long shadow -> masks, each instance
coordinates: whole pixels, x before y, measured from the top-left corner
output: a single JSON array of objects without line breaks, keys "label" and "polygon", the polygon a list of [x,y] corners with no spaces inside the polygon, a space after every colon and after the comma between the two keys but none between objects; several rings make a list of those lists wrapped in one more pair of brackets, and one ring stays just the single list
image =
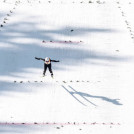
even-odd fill
[{"label": "long shadow", "polygon": [[[14,82],[13,80],[12,82],[4,81],[0,82],[0,98],[3,94],[3,96],[8,96],[13,97],[11,98],[17,97],[15,93],[23,93],[28,94],[32,92],[32,93],[36,93],[38,90],[38,92],[42,91],[42,86],[44,90],[47,90],[50,85],[51,87],[51,83],[47,82],[47,87],[46,84],[43,80],[39,81],[18,81],[20,80]],[[34,88],[35,87],[37,88]]]},{"label": "long shadow", "polygon": [[122,105],[118,100],[120,99],[112,99],[107,97],[101,96],[96,96],[81,92],[78,92],[73,88],[69,85],[68,87],[73,90],[73,92],[68,90],[69,89],[65,88],[66,87],[62,85],[63,88],[70,94],[79,102],[80,102],[82,105],[87,106],[77,98],[76,99],[75,94],[78,95],[85,100],[91,104],[95,106],[97,106],[97,105],[88,100],[86,97],[94,98],[101,99],[105,101],[109,102],[115,105]]},{"label": "long shadow", "polygon": [[[55,35],[60,34],[67,36],[74,36],[86,34],[94,32],[97,33],[97,32],[108,33],[114,32],[116,31],[110,29],[94,28],[87,28],[87,29],[80,27],[76,29],[76,34],[74,31],[73,35],[70,33],[68,29],[73,29],[73,27],[64,28],[55,30],[45,30],[47,31],[38,28],[34,22],[24,22],[26,21],[18,23],[12,25],[8,24],[8,25],[5,29],[5,30],[0,32],[0,45],[1,43],[0,50],[0,60],[2,64],[0,66],[0,75],[12,75],[12,73],[17,72],[21,72],[26,68],[42,68],[43,64],[38,64],[34,59],[35,56],[44,57],[48,56],[52,58],[53,59],[59,59],[63,63],[59,65],[61,66],[56,68],[65,69],[64,65],[71,66],[75,66],[85,59],[98,60],[109,61],[126,61],[130,59],[130,57],[122,57],[110,55],[103,53],[95,51],[89,50],[79,49],[79,46],[74,48],[73,46],[71,47],[67,48],[57,47],[50,47],[52,46],[51,44],[49,48],[46,44],[42,44],[42,40],[50,41],[51,40],[55,40],[54,36],[51,34]],[[19,38],[31,40],[30,43],[26,42],[25,43],[17,41]],[[32,41],[32,39],[35,39],[40,40],[40,45],[36,42]],[[26,28],[30,26],[29,30]],[[62,41],[58,39],[57,39],[57,41]],[[53,46],[56,46],[56,44],[53,44]],[[99,61],[98,65],[101,65]],[[89,62],[88,64],[93,64]],[[69,44],[73,45],[73,43]]]},{"label": "long shadow", "polygon": [[2,124],[4,125],[0,124],[0,133],[3,134],[7,133],[6,134],[8,133],[15,134],[17,133],[18,134],[23,133],[21,134],[26,133],[32,132],[30,133],[34,132],[38,132],[40,128],[40,131],[45,132],[51,131],[49,130],[51,129],[50,126],[40,125],[28,125],[24,124],[20,125],[22,124],[15,125],[11,124],[12,125]]},{"label": "long shadow", "polygon": [[[52,40],[61,41],[60,38],[56,39],[54,35],[62,35],[66,37],[71,36],[69,37],[75,36],[77,37],[78,35],[82,36],[82,35],[86,36],[89,33],[98,33],[107,34],[113,32],[117,32],[117,31],[113,29],[95,28],[86,27],[88,28],[80,27],[70,27],[72,26],[64,27],[59,29],[47,30],[39,28],[36,20],[41,19],[39,18],[35,18],[35,22],[33,18],[33,20],[28,22],[29,18],[25,18],[25,21],[22,21],[17,23],[11,24],[10,25],[9,21],[7,26],[6,23],[0,32],[0,63],[1,61],[0,68],[0,76],[2,77],[6,76],[7,77],[18,77],[23,78],[23,76],[17,74],[26,73],[27,73],[26,69],[32,69],[30,68],[38,69],[42,69],[43,71],[43,63],[44,62],[40,63],[34,59],[35,56],[40,57],[45,57],[47,56],[52,58],[53,59],[62,61],[59,63],[54,63],[58,65],[54,65],[53,68],[55,70],[66,70],[67,65],[68,66],[74,66],[76,67],[81,64],[84,60],[91,59],[91,61],[86,61],[88,65],[91,64],[95,64],[99,66],[108,66],[106,63],[110,61],[121,62],[125,62],[132,58],[133,57],[128,57],[109,55],[104,52],[100,52],[93,50],[80,49],[81,45],[77,43],[77,48],[75,43],[68,44],[66,45],[70,47],[65,47],[65,44],[60,44],[60,47],[57,47],[57,44],[44,44],[43,45],[42,40],[48,41]],[[73,33],[70,32],[71,29],[75,29]],[[2,88],[1,91],[4,92],[4,88]],[[18,40],[20,40],[20,39],[25,41],[22,42]],[[98,60],[101,61],[105,61],[103,62],[98,62]],[[33,72],[28,71],[32,74]]]}]

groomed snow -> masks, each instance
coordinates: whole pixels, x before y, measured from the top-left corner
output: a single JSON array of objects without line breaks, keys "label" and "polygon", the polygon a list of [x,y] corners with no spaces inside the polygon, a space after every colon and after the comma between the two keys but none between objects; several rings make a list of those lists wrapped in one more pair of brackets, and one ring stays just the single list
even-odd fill
[{"label": "groomed snow", "polygon": [[[134,62],[134,22],[133,12],[134,1],[118,1],[114,0],[102,1],[103,0],[98,1],[92,0],[90,4],[89,1],[69,0],[68,1],[62,0],[47,1],[41,0],[0,0],[0,133],[5,134],[26,133],[41,134],[45,133],[52,134],[82,134],[101,134],[113,134],[115,133],[120,134],[133,133],[133,127],[134,123],[133,118],[134,109],[132,104],[134,100],[133,96]],[[47,77],[41,77],[43,72],[43,61],[34,60],[34,57],[40,57],[45,58],[47,56],[55,60],[60,60],[60,63],[52,63],[52,66],[54,74],[54,79],[51,78],[48,70],[46,76]]]}]

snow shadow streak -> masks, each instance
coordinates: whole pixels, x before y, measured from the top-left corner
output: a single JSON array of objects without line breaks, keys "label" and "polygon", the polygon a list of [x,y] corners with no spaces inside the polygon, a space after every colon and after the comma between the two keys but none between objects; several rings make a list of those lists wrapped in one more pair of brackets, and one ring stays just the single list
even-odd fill
[{"label": "snow shadow streak", "polygon": [[[93,50],[88,49],[86,50],[80,45],[77,44],[77,48],[75,43],[67,44],[66,47],[62,44],[63,45],[59,47],[54,43],[46,44],[42,43],[42,40],[49,41],[63,41],[59,39],[55,39],[55,35],[62,35],[66,37],[70,37],[80,35],[84,35],[85,36],[90,33],[96,33],[100,32],[105,34],[113,32],[117,32],[113,29],[93,28],[87,27],[86,29],[82,27],[77,28],[71,27],[64,27],[60,29],[44,30],[40,28],[38,28],[38,23],[36,22],[37,18],[36,18],[35,22],[23,21],[16,23],[12,24],[8,24],[8,26],[4,26],[4,30],[0,32],[1,36],[0,37],[0,62],[1,60],[0,69],[0,75],[4,76],[9,75],[7,76],[23,77],[21,73],[27,73],[26,69],[32,69],[30,68],[38,69],[36,68],[41,69],[43,65],[44,64],[38,64],[39,62],[34,60],[34,56],[41,57],[45,57],[47,56],[57,60],[63,61],[58,64],[59,65],[54,67],[54,69],[58,70],[66,70],[66,67],[63,65],[70,66],[76,66],[76,64],[80,65],[82,60],[83,61],[87,63],[88,64],[94,65],[95,64],[99,65],[108,66],[109,65],[109,61],[124,62],[130,60],[130,57],[121,56],[117,56],[109,54],[107,54],[104,52],[100,52]],[[70,32],[71,29],[74,29],[74,32]],[[29,18],[25,18],[25,20],[29,20]],[[85,60],[91,60],[89,61],[84,61]],[[101,61],[103,62],[97,62],[99,61],[97,60]]]},{"label": "snow shadow streak", "polygon": [[50,126],[42,125],[28,125],[24,124],[16,125],[11,124],[13,125],[0,125],[0,133],[5,134],[9,133],[12,134],[16,134],[14,133],[19,134],[33,132],[38,132],[39,130],[45,132],[51,131],[49,130],[51,129]]}]

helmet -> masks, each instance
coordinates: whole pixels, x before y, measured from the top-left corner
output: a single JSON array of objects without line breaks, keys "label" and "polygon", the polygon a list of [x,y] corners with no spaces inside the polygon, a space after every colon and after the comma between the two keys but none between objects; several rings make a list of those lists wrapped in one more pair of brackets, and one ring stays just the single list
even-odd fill
[{"label": "helmet", "polygon": [[49,58],[47,56],[45,59],[46,62],[49,62]]}]

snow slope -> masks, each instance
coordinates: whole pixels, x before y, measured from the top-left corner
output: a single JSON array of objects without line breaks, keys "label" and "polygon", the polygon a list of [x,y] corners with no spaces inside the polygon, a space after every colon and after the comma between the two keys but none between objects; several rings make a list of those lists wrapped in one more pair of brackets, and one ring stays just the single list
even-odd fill
[{"label": "snow slope", "polygon": [[[88,133],[98,134],[101,133],[106,134],[121,133],[133,133],[133,127],[134,121],[132,120],[134,110],[132,106],[133,99],[134,55],[134,46],[133,23],[134,19],[131,13],[134,5],[133,1],[99,1],[92,1],[92,4],[87,1],[57,1],[29,0],[11,1],[7,0],[4,2],[0,0],[0,56],[0,114],[0,133],[4,134],[13,133],[71,133]],[[60,63],[52,63],[54,75],[54,79],[51,78],[49,73],[47,70],[47,76],[42,79],[43,66],[43,62],[34,59],[35,56],[44,58],[47,56],[55,60],[60,60]]]}]

